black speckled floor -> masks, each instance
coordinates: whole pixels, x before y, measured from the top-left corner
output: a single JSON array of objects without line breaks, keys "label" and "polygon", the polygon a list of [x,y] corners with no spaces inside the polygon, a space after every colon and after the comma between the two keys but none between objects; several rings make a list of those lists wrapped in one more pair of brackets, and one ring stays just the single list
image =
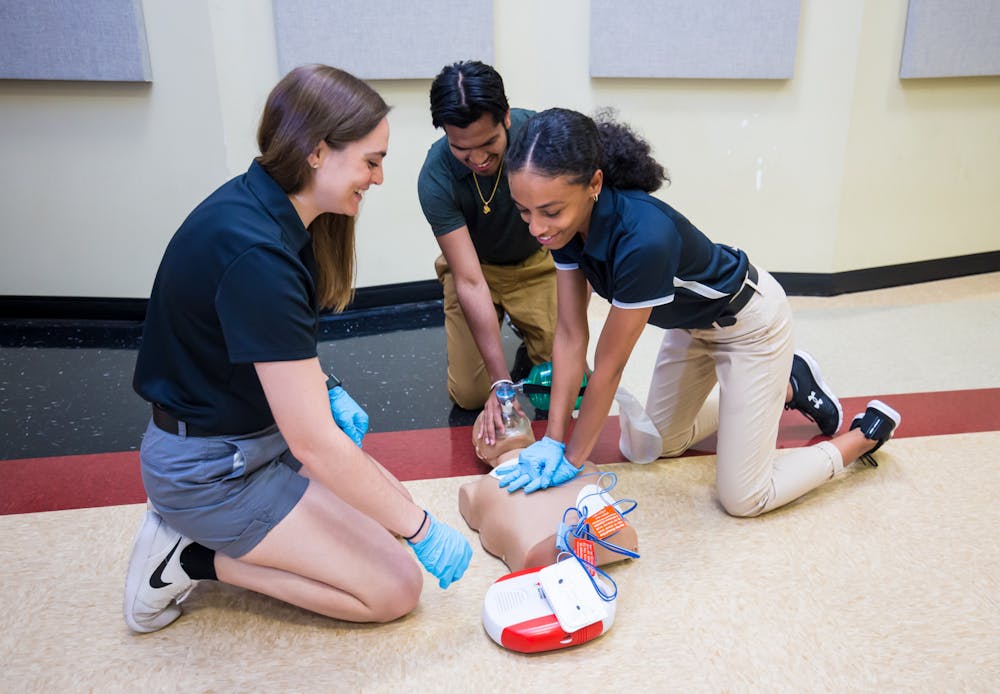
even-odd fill
[{"label": "black speckled floor", "polygon": [[[0,460],[136,450],[149,416],[148,405],[130,388],[137,347],[141,338],[141,324],[120,322],[0,321]],[[428,302],[399,308],[378,309],[355,314],[323,318],[319,354],[322,365],[342,378],[351,395],[369,412],[372,432],[470,425],[477,413],[454,408],[445,389],[446,354],[441,302]],[[508,363],[512,364],[519,340],[505,325],[503,334]],[[527,414],[533,416],[529,403],[523,403]]]}]

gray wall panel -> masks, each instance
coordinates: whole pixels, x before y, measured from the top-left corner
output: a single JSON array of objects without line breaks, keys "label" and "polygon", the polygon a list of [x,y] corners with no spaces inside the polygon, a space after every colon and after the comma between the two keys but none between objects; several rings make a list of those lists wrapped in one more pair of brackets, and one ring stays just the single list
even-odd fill
[{"label": "gray wall panel", "polygon": [[301,64],[318,62],[336,66],[364,79],[414,79],[434,77],[445,64],[464,59],[477,59],[492,63],[493,56],[493,0],[423,0],[417,3],[400,0],[273,0],[279,68],[283,74]]},{"label": "gray wall panel", "polygon": [[919,78],[1000,75],[1000,0],[910,0],[908,10],[901,62],[900,78]]},{"label": "gray wall panel", "polygon": [[108,81],[151,81],[147,44],[140,0],[1,0],[0,5],[0,79]]},{"label": "gray wall panel", "polygon": [[591,76],[596,77],[702,78],[788,79],[793,75],[801,0],[591,0]]}]

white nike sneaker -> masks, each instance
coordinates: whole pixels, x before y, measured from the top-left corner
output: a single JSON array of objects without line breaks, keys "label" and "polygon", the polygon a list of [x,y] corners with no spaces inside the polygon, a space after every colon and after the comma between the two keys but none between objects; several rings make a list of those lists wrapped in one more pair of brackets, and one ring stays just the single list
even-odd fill
[{"label": "white nike sneaker", "polygon": [[168,625],[178,618],[182,612],[179,605],[187,596],[197,583],[189,577],[180,564],[180,553],[194,541],[183,536],[167,525],[155,510],[147,510],[142,524],[135,538],[126,578],[124,605],[124,619],[132,630],[144,633],[156,631]]}]

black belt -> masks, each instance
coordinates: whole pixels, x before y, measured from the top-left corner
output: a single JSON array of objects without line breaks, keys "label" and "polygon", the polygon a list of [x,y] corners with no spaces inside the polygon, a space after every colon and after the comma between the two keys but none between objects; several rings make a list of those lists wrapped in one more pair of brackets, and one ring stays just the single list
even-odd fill
[{"label": "black belt", "polygon": [[743,286],[730,301],[724,309],[721,315],[715,319],[714,324],[720,327],[728,327],[734,325],[737,321],[736,316],[746,305],[755,292],[758,291],[757,287],[759,275],[757,270],[752,264],[748,264],[748,271]]},{"label": "black belt", "polygon": [[170,434],[199,437],[204,437],[217,436],[219,434],[197,427],[188,424],[175,418],[155,402],[152,406],[152,418],[155,425],[161,430]]}]

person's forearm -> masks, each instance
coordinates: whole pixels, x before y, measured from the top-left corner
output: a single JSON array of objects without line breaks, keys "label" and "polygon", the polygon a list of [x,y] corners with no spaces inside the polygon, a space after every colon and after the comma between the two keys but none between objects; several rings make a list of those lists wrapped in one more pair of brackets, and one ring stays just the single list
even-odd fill
[{"label": "person's forearm", "polygon": [[586,338],[573,338],[563,335],[557,330],[553,344],[553,379],[550,395],[550,405],[547,428],[547,435],[557,441],[566,442],[568,437],[570,420],[579,391],[586,364]]},{"label": "person's forearm", "polygon": [[292,452],[308,471],[310,478],[327,487],[352,506],[374,519],[389,531],[401,536],[410,536],[419,526],[423,518],[423,509],[415,504],[400,482],[391,473],[347,439],[337,440],[338,432],[332,431],[327,435],[317,434],[315,439],[297,450],[293,447]]},{"label": "person's forearm", "polygon": [[575,465],[579,466],[588,460],[606,421],[622,374],[621,370],[603,370],[598,368],[591,374],[577,420],[570,439],[567,443],[566,458]]},{"label": "person's forearm", "polygon": [[465,318],[484,363],[491,383],[501,379],[509,379],[509,372],[502,344],[500,329],[495,308],[487,284],[466,284],[459,281],[456,285],[456,293]]}]

